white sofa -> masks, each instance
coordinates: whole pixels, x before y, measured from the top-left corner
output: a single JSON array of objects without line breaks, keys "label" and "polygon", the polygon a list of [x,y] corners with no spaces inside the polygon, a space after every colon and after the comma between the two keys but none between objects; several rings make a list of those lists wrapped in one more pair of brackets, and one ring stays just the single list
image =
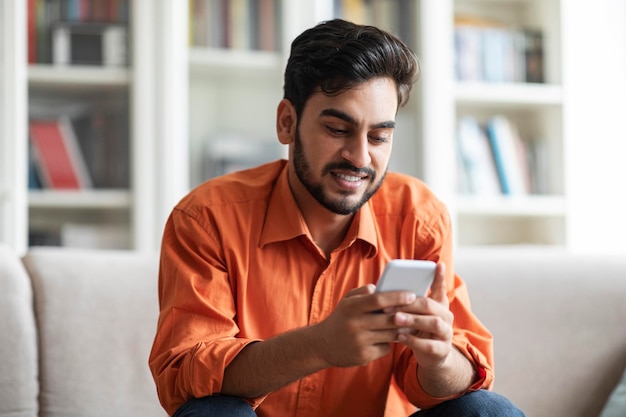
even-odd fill
[{"label": "white sofa", "polygon": [[[0,248],[0,417],[101,417],[116,416],[151,417],[163,415],[146,363],[157,319],[157,256],[132,252],[45,248],[33,248],[21,259],[5,247]],[[626,366],[626,256],[574,256],[560,251],[528,248],[464,250],[457,253],[456,269],[467,282],[475,312],[493,332],[496,340],[496,390],[510,398],[531,417],[591,417],[599,415]]]}]

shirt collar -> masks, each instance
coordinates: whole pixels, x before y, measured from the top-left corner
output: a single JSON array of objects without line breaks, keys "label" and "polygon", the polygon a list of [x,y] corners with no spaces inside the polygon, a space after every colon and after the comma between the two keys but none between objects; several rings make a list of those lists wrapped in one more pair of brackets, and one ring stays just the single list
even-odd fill
[{"label": "shirt collar", "polygon": [[[294,198],[288,183],[288,163],[284,168],[277,180],[269,200],[262,232],[260,238],[259,247],[276,242],[289,240],[304,235],[309,235],[308,227]],[[352,245],[355,241],[360,240],[369,245],[368,257],[374,256],[378,249],[377,229],[370,199],[358,212],[341,247]]]}]

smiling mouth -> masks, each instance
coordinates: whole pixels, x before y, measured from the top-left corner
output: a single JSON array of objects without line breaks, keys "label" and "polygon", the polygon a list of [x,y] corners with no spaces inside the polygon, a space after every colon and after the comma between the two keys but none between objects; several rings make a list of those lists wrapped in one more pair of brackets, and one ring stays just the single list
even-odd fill
[{"label": "smiling mouth", "polygon": [[368,177],[363,177],[351,175],[344,174],[338,173],[333,173],[333,175],[345,181],[352,182],[358,182],[366,179]]},{"label": "smiling mouth", "polygon": [[372,181],[376,178],[376,173],[371,167],[358,168],[348,163],[340,162],[338,163],[332,163],[326,166],[323,173],[330,175],[343,184],[343,186],[347,186],[349,189],[354,190],[360,186],[363,182]]}]

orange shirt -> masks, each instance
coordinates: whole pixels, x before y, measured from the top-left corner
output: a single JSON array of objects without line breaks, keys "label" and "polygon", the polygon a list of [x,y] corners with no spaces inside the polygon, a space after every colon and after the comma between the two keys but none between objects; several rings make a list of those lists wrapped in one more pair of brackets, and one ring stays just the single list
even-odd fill
[{"label": "orange shirt", "polygon": [[[157,331],[149,361],[162,405],[170,415],[189,398],[220,393],[224,369],[247,344],[293,329],[323,321],[348,290],[376,282],[387,262],[392,258],[427,259],[446,262],[448,295],[455,320],[454,345],[477,365],[479,380],[470,389],[488,388],[492,380],[492,340],[490,334],[471,312],[465,284],[453,271],[451,227],[445,207],[418,179],[389,172],[381,188],[357,213],[344,240],[329,258],[315,245],[288,186],[286,161],[277,161],[260,167],[208,181],[193,191],[176,206],[167,222],[163,236],[159,277],[160,314]],[[393,378],[412,403],[423,409],[443,401],[426,395],[417,382],[415,361],[411,351],[397,343],[390,354],[361,367],[324,369],[261,398],[248,399],[260,416],[332,417],[384,415],[388,389]]]}]

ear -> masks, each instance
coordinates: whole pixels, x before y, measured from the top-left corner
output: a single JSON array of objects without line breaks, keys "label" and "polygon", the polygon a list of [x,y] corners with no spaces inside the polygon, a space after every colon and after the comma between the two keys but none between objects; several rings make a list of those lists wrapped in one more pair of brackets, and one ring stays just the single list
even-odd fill
[{"label": "ear", "polygon": [[283,99],[278,103],[276,125],[278,138],[281,143],[286,145],[291,143],[294,141],[297,121],[297,117],[295,109],[292,103],[287,99]]}]

